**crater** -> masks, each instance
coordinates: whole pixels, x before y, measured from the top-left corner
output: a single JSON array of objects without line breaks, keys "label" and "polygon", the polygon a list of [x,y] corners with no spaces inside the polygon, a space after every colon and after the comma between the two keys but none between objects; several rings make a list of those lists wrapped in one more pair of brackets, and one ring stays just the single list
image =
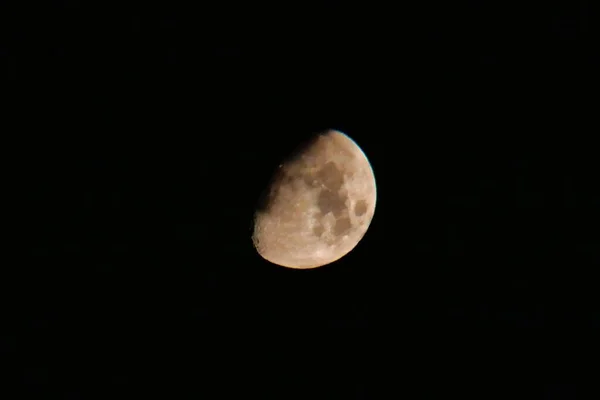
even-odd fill
[{"label": "crater", "polygon": [[328,189],[332,191],[337,192],[342,186],[344,182],[344,175],[338,168],[334,162],[330,161],[325,164],[323,168],[316,173],[316,176],[323,185]]},{"label": "crater", "polygon": [[350,220],[348,216],[337,219],[333,231],[336,236],[341,236],[349,232],[352,226],[352,225]]},{"label": "crater", "polygon": [[367,205],[366,201],[361,199],[357,201],[354,207],[354,212],[356,216],[360,216],[364,215],[367,211]]},{"label": "crater", "polygon": [[315,236],[320,237],[324,234],[325,230],[325,228],[319,223],[314,226],[312,230]]},{"label": "crater", "polygon": [[320,191],[317,204],[323,216],[327,214],[327,213],[331,212],[337,217],[343,214],[347,209],[345,204],[346,200],[345,196],[341,196],[337,193],[331,191],[331,190],[324,189]]}]

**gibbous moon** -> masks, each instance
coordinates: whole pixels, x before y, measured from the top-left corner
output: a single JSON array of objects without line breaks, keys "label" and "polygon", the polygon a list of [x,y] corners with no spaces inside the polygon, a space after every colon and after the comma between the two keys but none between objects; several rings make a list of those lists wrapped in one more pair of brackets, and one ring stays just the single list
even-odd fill
[{"label": "gibbous moon", "polygon": [[264,194],[254,217],[253,243],[257,251],[264,259],[280,266],[299,269],[316,268],[338,260],[350,252],[364,236],[374,216],[376,197],[376,185],[373,171],[366,156],[356,143],[346,135],[338,131],[330,130],[317,135],[299,149],[278,168]]}]

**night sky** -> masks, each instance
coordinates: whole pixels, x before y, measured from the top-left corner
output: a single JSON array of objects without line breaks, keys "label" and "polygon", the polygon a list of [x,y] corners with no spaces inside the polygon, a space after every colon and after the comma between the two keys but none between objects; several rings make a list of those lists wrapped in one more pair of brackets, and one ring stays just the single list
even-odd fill
[{"label": "night sky", "polygon": [[[594,337],[600,334],[598,281],[600,188],[597,173],[598,92],[593,80],[598,70],[598,43],[592,40],[595,26],[586,2],[463,1],[390,3],[384,7],[353,2],[282,2],[277,6],[221,2],[118,2],[48,1],[42,6],[9,1],[0,6],[1,95],[7,99],[2,127],[7,176],[4,195],[10,242],[0,277],[0,356],[2,390],[18,390],[1,398],[74,399],[150,398],[197,399],[365,399],[512,398],[573,399],[590,392],[583,381],[594,372],[584,364]],[[378,203],[371,227],[359,245],[342,260],[317,270],[287,270],[264,261],[252,248],[252,215],[275,167],[301,142],[323,129],[338,129],[357,141],[371,162],[378,186]]]}]

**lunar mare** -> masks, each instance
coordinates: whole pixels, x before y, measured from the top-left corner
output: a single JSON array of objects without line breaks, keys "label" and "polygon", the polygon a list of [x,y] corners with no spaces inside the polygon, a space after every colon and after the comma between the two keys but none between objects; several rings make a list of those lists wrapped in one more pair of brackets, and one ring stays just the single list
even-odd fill
[{"label": "lunar mare", "polygon": [[376,186],[373,171],[367,158],[358,145],[346,135],[338,131],[330,130],[317,135],[310,141],[297,150],[287,161],[280,165],[264,194],[259,208],[254,215],[254,230],[252,239],[257,252],[265,259],[280,266],[302,269],[319,267],[337,261],[351,251],[364,236],[374,215],[376,202]]}]

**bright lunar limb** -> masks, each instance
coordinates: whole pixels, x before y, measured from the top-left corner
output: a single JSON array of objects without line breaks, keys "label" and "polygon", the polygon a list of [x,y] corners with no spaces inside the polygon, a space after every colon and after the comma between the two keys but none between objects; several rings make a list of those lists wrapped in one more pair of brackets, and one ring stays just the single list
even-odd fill
[{"label": "bright lunar limb", "polygon": [[303,146],[278,168],[271,182],[265,191],[254,217],[254,229],[252,239],[257,252],[265,259],[280,266],[301,269],[316,268],[338,260],[350,252],[364,236],[374,215],[376,200],[376,185],[373,171],[367,158],[358,145],[345,134],[333,129],[317,135],[308,143]]}]

